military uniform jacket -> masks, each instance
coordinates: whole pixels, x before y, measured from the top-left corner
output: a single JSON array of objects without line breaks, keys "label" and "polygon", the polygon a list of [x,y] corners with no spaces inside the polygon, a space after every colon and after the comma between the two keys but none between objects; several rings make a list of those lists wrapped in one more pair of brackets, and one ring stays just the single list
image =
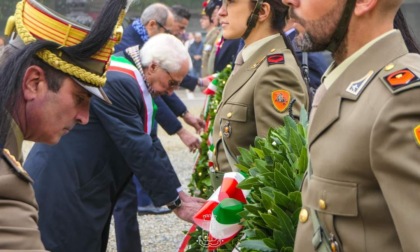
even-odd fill
[{"label": "military uniform jacket", "polygon": [[134,173],[155,205],[161,206],[175,200],[178,195],[177,190],[181,185],[167,155],[156,134],[156,123],[153,124],[153,129],[150,136],[146,132],[145,127],[147,115],[145,100],[136,79],[129,74],[109,69],[107,73],[107,82],[104,88],[113,105],[106,104],[99,99],[92,97],[89,124],[76,126],[71,132],[63,137],[58,144],[51,146],[37,143],[32,149],[25,163],[25,167],[34,180],[34,188],[39,205],[40,227],[43,241],[47,249],[57,252],[62,251],[74,252],[79,251],[100,252],[102,244],[106,244],[113,207],[119,195]]},{"label": "military uniform jacket", "polygon": [[253,143],[256,136],[266,137],[270,128],[282,126],[284,117],[289,115],[288,106],[292,99],[296,99],[293,108],[293,115],[298,116],[302,107],[308,109],[308,93],[307,88],[302,78],[301,72],[291,51],[286,48],[283,38],[279,35],[268,41],[264,44],[239,68],[237,72],[231,75],[226,84],[214,123],[213,143],[215,144],[215,154],[212,158],[216,169],[224,172],[231,171],[224,149],[221,135],[225,134],[226,144],[234,157],[239,155],[238,147],[249,148]]},{"label": "military uniform jacket", "polygon": [[302,192],[303,208],[301,212],[295,243],[295,251],[314,251],[311,241],[313,236],[311,216],[307,217],[309,207],[315,209],[328,235],[335,240],[341,251],[355,252],[374,251],[420,251],[420,240],[417,234],[420,227],[420,218],[416,218],[420,208],[420,150],[419,133],[415,130],[420,123],[420,85],[418,77],[420,73],[420,56],[416,54],[409,54],[399,32],[394,31],[378,41],[349,65],[329,88],[319,105],[309,129],[309,144],[313,175],[305,179]]},{"label": "military uniform jacket", "polygon": [[203,43],[204,44],[203,48],[202,57],[202,68],[201,75],[204,77],[209,76],[207,75],[213,74],[208,71],[208,66],[211,52],[214,46],[216,40],[220,31],[217,27],[216,27],[207,33],[207,34]]},{"label": "military uniform jacket", "polygon": [[22,133],[16,124],[12,121],[12,125],[5,147],[1,152],[0,165],[0,251],[45,251],[44,247],[41,241],[40,233],[38,227],[38,206],[35,200],[35,196],[32,186],[32,181],[21,166],[19,161],[22,156],[21,151],[23,139]]}]

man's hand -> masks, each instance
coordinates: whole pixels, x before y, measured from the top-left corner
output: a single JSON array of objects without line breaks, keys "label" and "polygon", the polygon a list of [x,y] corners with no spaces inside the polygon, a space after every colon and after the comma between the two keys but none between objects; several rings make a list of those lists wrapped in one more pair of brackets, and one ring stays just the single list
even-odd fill
[{"label": "man's hand", "polygon": [[206,200],[199,198],[190,196],[185,193],[185,192],[182,191],[178,193],[182,202],[181,207],[178,208],[174,210],[174,213],[181,219],[185,221],[193,223],[193,217],[202,207],[206,201]]},{"label": "man's hand", "polygon": [[204,129],[205,125],[205,121],[199,117],[197,117],[193,115],[189,112],[187,110],[183,116],[184,121],[189,125],[195,128],[197,134],[200,134],[203,129]]},{"label": "man's hand", "polygon": [[185,145],[188,147],[191,152],[195,152],[200,146],[200,142],[199,138],[195,136],[184,128],[181,128],[177,133],[177,134]]},{"label": "man's hand", "polygon": [[207,88],[210,82],[210,79],[206,77],[202,78],[201,77],[202,83],[202,88]]}]

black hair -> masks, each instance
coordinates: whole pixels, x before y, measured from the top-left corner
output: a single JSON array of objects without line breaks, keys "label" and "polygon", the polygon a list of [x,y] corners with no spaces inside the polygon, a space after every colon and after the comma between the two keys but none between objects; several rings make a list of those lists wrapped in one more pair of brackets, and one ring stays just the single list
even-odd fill
[{"label": "black hair", "polygon": [[190,20],[191,16],[191,15],[190,11],[186,8],[180,5],[173,5],[171,8],[171,9],[176,16]]},{"label": "black hair", "polygon": [[213,13],[217,6],[221,7],[220,6],[222,5],[222,1],[220,0],[210,0],[207,4],[204,10],[205,14],[209,17],[210,23],[213,23],[212,17]]},{"label": "black hair", "polygon": [[[21,98],[21,89],[24,75],[27,68],[32,65],[37,65],[43,69],[48,83],[48,88],[56,93],[61,87],[64,78],[69,76],[64,73],[51,67],[36,56],[37,52],[43,49],[54,51],[60,46],[54,42],[43,40],[38,40],[20,49],[6,48],[6,52],[2,56],[0,62],[0,149],[4,146],[12,118],[13,114],[18,112],[19,106],[18,102]],[[113,32],[122,10],[126,7],[127,0],[108,0],[102,9],[90,32],[82,42],[74,46],[59,49],[67,54],[71,58],[79,60],[85,60],[97,52],[107,43]],[[12,48],[12,45],[7,46]]]},{"label": "black hair", "polygon": [[420,53],[419,47],[415,40],[407,23],[401,8],[397,11],[397,13],[394,19],[394,27],[395,29],[399,29],[402,35],[409,52],[414,53]]},{"label": "black hair", "polygon": [[64,73],[55,69],[45,63],[36,56],[36,52],[42,49],[50,49],[57,48],[57,44],[49,41],[37,41],[26,46],[22,49],[17,49],[9,45],[5,48],[6,52],[2,56],[2,62],[0,66],[0,90],[3,90],[0,93],[0,145],[3,146],[10,127],[11,114],[13,114],[17,108],[17,102],[21,97],[21,88],[26,69],[30,66],[37,65],[43,69],[48,83],[48,87],[51,91],[56,92],[60,89],[64,78],[69,77]]}]

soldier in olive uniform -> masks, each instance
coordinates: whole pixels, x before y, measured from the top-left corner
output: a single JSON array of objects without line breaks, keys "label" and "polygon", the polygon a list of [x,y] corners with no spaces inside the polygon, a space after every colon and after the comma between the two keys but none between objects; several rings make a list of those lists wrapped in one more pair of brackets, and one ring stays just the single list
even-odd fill
[{"label": "soldier in olive uniform", "polygon": [[301,211],[295,244],[295,251],[420,251],[420,241],[417,236],[420,220],[416,216],[420,209],[420,197],[416,196],[420,190],[420,78],[420,55],[409,53],[399,30],[393,30],[393,19],[403,0],[338,1],[334,0],[316,1],[282,0],[291,7],[291,17],[304,28],[299,35],[297,41],[304,50],[331,50],[334,61],[324,76],[323,82],[315,95],[308,137],[311,164],[304,182],[302,192],[303,207]]},{"label": "soldier in olive uniform", "polygon": [[307,86],[302,78],[301,71],[293,55],[292,51],[285,41],[287,39],[281,31],[284,25],[286,6],[275,0],[241,1],[226,0],[219,11],[220,20],[223,30],[223,36],[228,39],[244,38],[245,46],[238,54],[233,72],[226,84],[220,104],[215,118],[213,140],[215,147],[214,164],[213,185],[217,186],[214,177],[222,177],[216,172],[224,172],[236,170],[235,159],[239,154],[238,147],[247,148],[254,143],[255,136],[265,137],[268,133],[268,129],[282,126],[284,117],[289,115],[288,107],[292,104],[293,115],[298,116],[302,108],[308,109],[309,100]]},{"label": "soldier in olive uniform", "polygon": [[208,68],[211,51],[214,49],[215,43],[220,31],[218,25],[217,19],[215,16],[222,2],[221,0],[209,0],[204,3],[205,7],[202,12],[202,16],[200,21],[202,26],[207,32],[206,36],[203,42],[202,62],[201,71],[201,75],[204,77],[214,73],[208,71]]},{"label": "soldier in olive uniform", "polygon": [[91,32],[88,28],[71,22],[33,0],[23,0],[17,4],[15,16],[9,20],[6,30],[9,34],[14,30],[10,44],[6,46],[1,60],[0,73],[0,142],[1,151],[0,160],[0,250],[39,251],[45,250],[40,238],[38,226],[38,206],[35,199],[31,179],[21,165],[22,157],[21,147],[24,139],[52,144],[57,143],[63,135],[69,132],[75,124],[86,124],[89,119],[89,103],[91,95],[95,95],[108,102],[109,100],[101,88],[105,82],[104,74],[113,46],[118,40],[117,34],[113,34],[116,24],[122,22],[126,0],[112,0],[107,3]]}]

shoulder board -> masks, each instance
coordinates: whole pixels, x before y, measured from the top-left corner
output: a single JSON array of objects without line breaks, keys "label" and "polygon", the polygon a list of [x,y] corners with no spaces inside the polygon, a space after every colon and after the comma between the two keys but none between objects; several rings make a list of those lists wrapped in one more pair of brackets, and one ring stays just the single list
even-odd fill
[{"label": "shoulder board", "polygon": [[[420,80],[419,75],[412,70],[406,67],[404,68],[397,68],[394,70],[394,64],[390,64],[386,66],[379,77],[391,93],[396,94],[420,86]],[[394,71],[390,72],[388,69],[392,69]]]},{"label": "shoulder board", "polygon": [[33,181],[29,175],[24,169],[19,161],[17,161],[15,157],[12,155],[8,149],[3,149],[2,151],[2,155],[3,157],[9,165],[9,167],[18,177],[27,182],[32,183],[33,183]]}]

